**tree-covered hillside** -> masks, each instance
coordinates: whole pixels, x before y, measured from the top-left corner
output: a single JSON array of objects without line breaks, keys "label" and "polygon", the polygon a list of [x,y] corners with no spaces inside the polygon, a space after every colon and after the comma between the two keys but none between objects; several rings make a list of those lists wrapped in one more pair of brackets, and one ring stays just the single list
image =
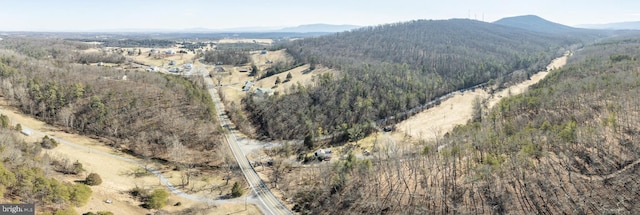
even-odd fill
[{"label": "tree-covered hillside", "polygon": [[508,17],[492,22],[495,24],[538,32],[554,35],[567,37],[574,38],[592,38],[594,39],[605,35],[609,35],[613,33],[612,31],[597,30],[576,28],[556,23],[549,21],[537,16],[533,15],[526,15],[522,16]]},{"label": "tree-covered hillside", "polygon": [[[108,142],[124,150],[148,157],[170,159],[168,151],[177,146],[184,146],[201,152],[214,151],[221,142],[221,134],[215,125],[215,110],[210,95],[207,93],[202,79],[134,71],[128,72],[121,69],[77,64],[76,57],[83,54],[77,48],[84,43],[59,40],[14,38],[5,38],[0,45],[0,93],[9,103],[24,112],[50,124],[57,125],[74,132],[101,137]],[[99,57],[109,56],[107,54],[95,53]]]},{"label": "tree-covered hillside", "polygon": [[[333,35],[294,41],[283,46],[297,61],[311,64],[312,69],[317,63],[343,71],[339,77],[325,75],[317,78],[314,86],[291,89],[294,93],[262,100],[246,99],[247,107],[263,134],[272,138],[301,138],[308,135],[319,136],[338,131],[347,134],[346,138],[357,139],[370,131],[370,122],[397,115],[450,92],[487,82],[508,83],[517,77],[526,79],[528,74],[541,70],[553,58],[564,52],[566,47],[581,42],[578,38],[568,39],[479,21],[455,20],[429,21],[425,20],[363,28]],[[517,70],[526,75],[513,76]]]},{"label": "tree-covered hillside", "polygon": [[377,214],[504,214],[640,214],[640,182],[637,176],[640,166],[640,101],[640,39],[629,39],[603,42],[576,51],[564,68],[554,71],[524,94],[504,99],[492,109],[486,110],[479,121],[458,127],[441,139],[418,146],[399,149],[400,155],[396,154],[394,149],[387,149],[380,152],[382,159],[358,160],[351,156],[328,167],[300,170],[301,174],[282,180],[278,186],[294,197],[295,209],[304,213],[319,214],[348,213]]}]

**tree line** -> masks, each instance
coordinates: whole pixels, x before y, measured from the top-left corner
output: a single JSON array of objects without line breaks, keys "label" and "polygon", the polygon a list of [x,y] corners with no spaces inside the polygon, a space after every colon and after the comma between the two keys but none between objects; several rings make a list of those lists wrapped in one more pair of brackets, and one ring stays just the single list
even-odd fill
[{"label": "tree line", "polygon": [[247,51],[230,49],[223,50],[209,50],[204,53],[204,61],[211,64],[217,64],[215,65],[224,64],[237,66],[241,66],[249,63],[250,59]]},{"label": "tree line", "polygon": [[154,48],[168,48],[173,47],[176,43],[175,41],[160,39],[106,39],[102,40],[88,39],[78,39],[70,41],[93,42],[99,42],[102,46],[107,47],[135,48],[139,47]]}]

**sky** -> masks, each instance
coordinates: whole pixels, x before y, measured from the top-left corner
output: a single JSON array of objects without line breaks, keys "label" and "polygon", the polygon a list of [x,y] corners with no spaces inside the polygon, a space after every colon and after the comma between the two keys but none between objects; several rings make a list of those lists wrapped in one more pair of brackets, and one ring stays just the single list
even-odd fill
[{"label": "sky", "polygon": [[506,17],[533,14],[554,22],[572,26],[583,24],[597,24],[628,21],[640,21],[640,1],[632,0],[453,0],[317,0],[310,1],[302,0],[151,0],[0,0],[0,31],[86,31],[120,29],[156,29],[175,30],[195,28],[220,29],[227,29],[251,27],[284,27],[318,23],[335,24],[345,24],[365,26],[422,19],[437,19],[468,18],[491,22]]}]

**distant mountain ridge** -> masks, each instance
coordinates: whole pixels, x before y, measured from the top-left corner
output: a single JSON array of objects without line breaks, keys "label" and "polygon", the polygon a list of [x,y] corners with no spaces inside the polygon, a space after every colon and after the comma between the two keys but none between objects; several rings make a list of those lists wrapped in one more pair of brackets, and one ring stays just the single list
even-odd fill
[{"label": "distant mountain ridge", "polygon": [[348,31],[354,29],[359,28],[362,26],[350,25],[341,25],[321,24],[310,24],[306,25],[302,25],[294,27],[289,27],[278,30],[281,32],[298,32],[302,33],[317,32],[339,32]]},{"label": "distant mountain ridge", "polygon": [[519,16],[503,18],[492,23],[506,26],[513,27],[533,31],[547,33],[561,33],[581,31],[582,29],[572,27],[564,25],[549,21],[540,17],[533,15],[522,15],[524,16]]},{"label": "distant mountain ridge", "polygon": [[631,21],[627,22],[618,22],[614,23],[598,24],[589,24],[579,25],[576,27],[592,29],[615,30],[640,30],[640,21]]},{"label": "distant mountain ridge", "polygon": [[[167,29],[151,28],[147,29],[139,28],[106,29],[96,29],[81,31],[82,32],[117,32],[140,33],[173,33],[177,32],[200,33],[255,33],[276,32],[299,33],[334,33],[346,31],[362,27],[363,26],[349,25],[338,25],[318,23],[316,24],[311,24],[288,27],[268,26],[241,27],[222,29],[215,29],[198,27],[182,29]],[[74,32],[66,30],[62,32]]]}]

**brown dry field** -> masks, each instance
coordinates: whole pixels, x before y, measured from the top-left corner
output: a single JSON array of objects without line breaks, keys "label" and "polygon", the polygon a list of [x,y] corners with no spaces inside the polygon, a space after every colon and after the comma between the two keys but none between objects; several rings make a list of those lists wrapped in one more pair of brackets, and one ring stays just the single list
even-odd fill
[{"label": "brown dry field", "polygon": [[[116,155],[141,162],[145,162],[135,157],[116,151],[95,139],[80,135],[68,133],[17,111],[15,108],[8,106],[4,98],[0,97],[1,113],[9,117],[13,124],[18,123],[31,129],[42,132],[49,136],[59,138],[90,149],[89,152],[63,144],[51,150],[42,151],[54,158],[65,158],[82,163],[86,172],[78,176],[73,176],[57,174],[53,177],[70,182],[83,179],[89,173],[98,173],[104,182],[97,186],[92,186],[93,193],[88,203],[75,209],[81,213],[91,211],[110,211],[116,214],[145,214],[151,211],[138,206],[142,203],[129,196],[128,191],[137,186],[147,189],[165,188],[155,176],[150,174],[140,177],[135,177],[131,174],[136,171],[141,171],[142,167],[122,160],[96,153],[90,153],[94,150]],[[232,213],[243,214],[260,214],[259,209],[252,205],[248,211],[244,211],[244,205],[231,204],[227,205],[217,205],[213,208],[206,203],[194,201],[171,194],[167,205],[162,210],[174,212],[194,207],[203,208],[209,208],[207,214],[228,214]],[[186,190],[194,190],[190,194],[202,196],[216,197],[221,193],[228,193],[234,181],[241,181],[241,178],[233,178],[228,185],[224,186],[223,175],[210,172],[206,172],[200,176],[194,177]],[[180,172],[172,171],[166,166],[161,166],[155,162],[148,165],[162,171],[172,184],[180,184]],[[41,140],[42,135],[34,134],[25,138],[25,141],[34,142]],[[221,189],[212,189],[212,184],[221,185]],[[108,199],[112,200],[111,205],[104,202]],[[172,206],[177,202],[181,202],[181,206]]]},{"label": "brown dry field", "polygon": [[[314,71],[304,74],[303,72],[310,67],[308,65],[303,65],[282,73],[257,81],[255,77],[248,76],[248,73],[242,73],[238,72],[241,67],[223,66],[227,72],[216,74],[222,78],[221,84],[225,87],[220,88],[227,101],[233,102],[236,104],[240,104],[241,99],[245,97],[246,92],[241,91],[246,81],[256,81],[254,85],[250,92],[253,92],[257,88],[272,88],[281,95],[289,92],[290,87],[298,84],[298,83],[304,86],[311,84],[314,78],[318,75],[331,72],[336,73],[338,71],[318,65]],[[274,62],[284,62],[292,60],[292,57],[287,55],[285,50],[277,50],[279,51],[268,52],[265,54],[259,54],[259,52],[255,52],[251,54],[252,62],[262,71],[270,65],[264,64],[268,60]],[[284,81],[288,73],[292,73],[292,80],[286,83],[282,83],[276,88],[274,88],[277,77]],[[216,78],[214,75],[214,83],[218,83]]]},{"label": "brown dry field", "polygon": [[261,54],[260,55],[261,51],[252,51],[250,57],[252,61],[260,70],[264,70],[270,66],[270,65],[266,63],[267,61],[276,62],[290,62],[294,60],[293,57],[289,56],[286,52],[287,51],[283,49],[281,50],[273,51],[269,51],[265,54]]},{"label": "brown dry field", "polygon": [[[174,61],[177,67],[187,63],[193,63],[195,54],[185,49],[179,48],[177,44],[176,46],[169,48],[155,48],[159,52],[156,54],[152,54],[149,57],[149,52],[152,48],[135,47],[131,48],[121,48],[127,50],[131,49],[136,50],[141,50],[142,54],[140,55],[134,54],[136,55],[130,56],[125,54],[124,56],[136,62],[151,66],[158,66],[156,67],[168,66],[170,61]],[[181,50],[187,51],[188,54],[178,53],[171,55],[166,55],[163,53],[167,50],[173,50],[177,52]],[[102,51],[102,49],[96,48],[91,48],[82,51],[86,53],[98,52]],[[107,47],[103,49],[109,50],[112,50],[120,47]],[[106,64],[106,62],[104,66],[112,67],[117,66],[114,64]],[[94,63],[90,65],[98,65]]]},{"label": "brown dry field", "polygon": [[[177,45],[171,48],[163,48],[155,49],[160,52],[157,54],[152,54],[149,57],[149,52],[152,48],[132,48],[136,50],[140,49],[143,53],[141,55],[125,56],[132,59],[136,62],[142,63],[146,65],[162,67],[160,66],[168,66],[169,62],[173,61],[177,64],[174,66],[180,66],[187,63],[193,63],[195,55],[194,53],[185,49],[178,48]],[[178,53],[171,55],[165,55],[164,52],[168,50],[173,50],[177,52],[181,50],[187,51],[187,54]]]}]

